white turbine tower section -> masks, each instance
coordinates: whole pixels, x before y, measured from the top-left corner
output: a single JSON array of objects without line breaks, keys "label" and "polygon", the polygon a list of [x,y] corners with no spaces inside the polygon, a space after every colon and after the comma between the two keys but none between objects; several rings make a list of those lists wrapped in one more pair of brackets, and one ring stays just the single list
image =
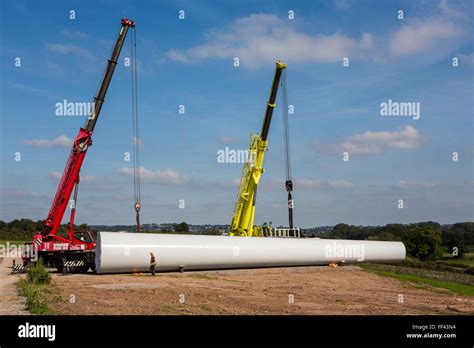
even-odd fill
[{"label": "white turbine tower section", "polygon": [[275,267],[296,266],[326,265],[332,262],[345,262],[349,263],[368,262],[381,262],[404,261],[406,252],[404,244],[400,242],[393,242],[350,240],[275,238],[241,237],[189,235],[137,233],[107,232],[99,232],[96,242],[96,270],[98,274],[109,273],[120,273],[145,272],[149,270],[150,252],[153,252],[157,260],[157,271],[204,270]]}]

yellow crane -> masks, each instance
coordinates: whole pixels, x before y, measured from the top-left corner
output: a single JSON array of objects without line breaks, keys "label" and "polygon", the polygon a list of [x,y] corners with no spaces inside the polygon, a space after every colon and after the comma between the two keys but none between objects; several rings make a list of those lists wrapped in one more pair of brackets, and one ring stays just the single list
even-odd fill
[{"label": "yellow crane", "polygon": [[[275,103],[282,73],[287,66],[287,64],[280,61],[276,61],[275,73],[268,102],[266,108],[264,120],[260,134],[251,134],[248,159],[244,165],[243,171],[240,183],[232,220],[229,231],[229,235],[234,236],[241,236],[260,237],[269,235],[268,226],[254,226],[255,210],[256,198],[257,190],[261,175],[264,171],[263,164],[265,154],[268,142],[267,138],[274,109],[276,105]],[[292,188],[291,178],[287,176],[286,187],[289,194],[289,199],[290,229],[286,230],[294,230],[292,214],[293,204],[290,191]],[[287,161],[288,168],[288,158],[284,157]],[[286,94],[284,97],[286,103]]]}]

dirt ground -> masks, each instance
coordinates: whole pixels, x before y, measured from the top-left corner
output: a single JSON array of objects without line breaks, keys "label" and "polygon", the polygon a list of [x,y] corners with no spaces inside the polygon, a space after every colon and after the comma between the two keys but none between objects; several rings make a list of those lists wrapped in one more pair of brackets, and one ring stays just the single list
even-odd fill
[{"label": "dirt ground", "polygon": [[[11,268],[9,268],[12,264],[13,259],[0,257],[0,315],[10,315],[30,314],[24,310],[25,298],[18,296],[16,283],[19,279],[19,276],[15,275],[11,275]],[[21,259],[16,259],[17,263],[21,263]]]},{"label": "dirt ground", "polygon": [[353,265],[335,268],[325,267],[313,267],[195,272],[158,274],[154,277],[148,274],[133,275],[55,274],[54,278],[61,300],[50,305],[55,314],[144,314],[148,315],[227,314],[333,314],[349,315],[382,314],[474,314],[474,299],[429,286],[407,283],[369,273]]},{"label": "dirt ground", "polygon": [[[55,295],[50,307],[54,314],[142,314],[146,315],[229,314],[336,314],[349,315],[382,314],[474,314],[474,298],[453,293],[447,290],[424,285],[403,282],[369,273],[355,266],[344,266],[339,268],[318,267],[283,268],[173,273],[160,273],[153,277],[149,274],[108,275],[82,274],[53,274],[54,283],[52,291]],[[21,276],[10,274],[12,259],[0,259],[0,314],[28,314],[24,309],[24,298],[18,296],[15,284]]]}]

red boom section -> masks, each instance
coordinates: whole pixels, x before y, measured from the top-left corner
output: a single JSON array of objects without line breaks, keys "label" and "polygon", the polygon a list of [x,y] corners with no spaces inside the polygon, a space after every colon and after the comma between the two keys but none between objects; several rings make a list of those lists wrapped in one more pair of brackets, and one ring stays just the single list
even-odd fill
[{"label": "red boom section", "polygon": [[[46,221],[46,228],[42,235],[48,236],[49,235],[55,236],[57,240],[61,240],[57,233],[69,200],[74,189],[75,184],[79,182],[79,173],[88,148],[92,143],[91,137],[98,118],[121,51],[129,28],[135,28],[135,22],[126,18],[122,18],[120,31],[115,43],[98,91],[94,99],[94,105],[89,116],[85,127],[81,128],[77,136],[74,141],[66,166],[61,179]],[[68,235],[69,241],[73,242],[73,232],[71,227]],[[75,210],[73,208],[71,219],[73,219]]]},{"label": "red boom section", "polygon": [[58,186],[57,191],[45,223],[47,227],[44,234],[47,235],[51,234],[56,235],[69,200],[76,182],[79,181],[79,173],[88,148],[93,143],[91,138],[92,132],[89,132],[83,128],[81,128],[74,142],[63,174]]},{"label": "red boom section", "polygon": [[[30,262],[32,257],[31,250],[41,252],[45,262],[49,264],[53,263],[59,271],[69,267],[81,267],[82,271],[87,271],[89,267],[93,267],[94,261],[90,258],[93,254],[95,243],[90,231],[80,231],[76,232],[73,230],[80,171],[88,149],[92,144],[92,135],[101,111],[103,103],[123,46],[128,30],[135,27],[135,21],[122,18],[121,27],[113,48],[98,90],[94,98],[93,108],[90,112],[85,126],[81,128],[73,143],[70,153],[53,201],[45,223],[44,231],[36,233],[33,238],[32,248],[28,247],[29,252],[22,257],[24,262]],[[58,230],[74,189],[74,199],[71,205],[71,214],[68,234],[66,238],[58,235]],[[70,260],[80,265],[72,266],[67,264]]]}]

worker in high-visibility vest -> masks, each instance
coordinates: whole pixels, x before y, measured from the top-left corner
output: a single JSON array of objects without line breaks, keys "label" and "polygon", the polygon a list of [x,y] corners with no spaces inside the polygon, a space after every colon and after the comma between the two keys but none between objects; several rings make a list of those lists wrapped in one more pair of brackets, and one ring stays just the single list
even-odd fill
[{"label": "worker in high-visibility vest", "polygon": [[156,263],[156,259],[153,253],[154,252],[150,252],[150,270],[152,274],[152,276],[155,276]]}]

